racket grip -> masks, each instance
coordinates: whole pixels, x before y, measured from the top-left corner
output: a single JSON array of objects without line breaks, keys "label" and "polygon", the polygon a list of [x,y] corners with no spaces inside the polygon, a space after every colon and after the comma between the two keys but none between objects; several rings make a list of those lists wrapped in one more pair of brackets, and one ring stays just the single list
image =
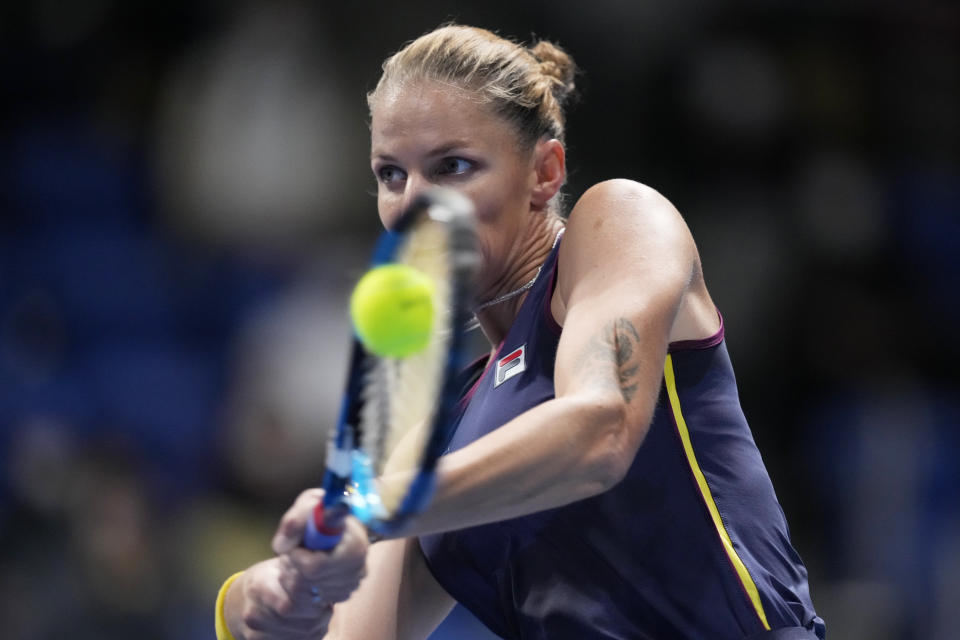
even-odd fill
[{"label": "racket grip", "polygon": [[309,549],[327,551],[336,547],[342,537],[344,529],[344,521],[350,509],[341,504],[325,509],[321,501],[314,509],[312,515],[307,521],[307,525],[304,533],[303,546]]}]

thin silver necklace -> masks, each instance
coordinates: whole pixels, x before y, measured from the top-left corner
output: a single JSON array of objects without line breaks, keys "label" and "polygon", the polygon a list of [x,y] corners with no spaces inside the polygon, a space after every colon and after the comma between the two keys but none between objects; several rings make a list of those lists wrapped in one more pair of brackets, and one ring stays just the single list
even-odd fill
[{"label": "thin silver necklace", "polygon": [[[502,303],[515,297],[523,293],[533,287],[542,271],[543,265],[541,265],[531,280],[516,289],[501,295],[493,299],[481,303],[473,308],[474,320],[471,324],[471,328],[477,323],[476,314],[481,311],[489,307]],[[565,229],[561,228],[552,244],[551,251],[555,248],[561,237]]]}]

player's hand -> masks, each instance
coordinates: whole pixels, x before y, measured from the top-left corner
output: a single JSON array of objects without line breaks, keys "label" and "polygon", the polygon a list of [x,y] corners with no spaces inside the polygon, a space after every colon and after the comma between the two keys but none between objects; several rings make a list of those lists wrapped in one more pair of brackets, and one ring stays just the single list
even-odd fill
[{"label": "player's hand", "polygon": [[273,540],[273,548],[277,556],[252,566],[230,588],[225,605],[228,626],[237,640],[313,640],[323,636],[331,619],[333,604],[347,599],[366,574],[365,564],[368,542],[364,528],[355,518],[347,517],[343,538],[332,551],[312,551],[300,546],[307,519],[323,494],[321,490],[310,490],[302,493],[282,519]]}]

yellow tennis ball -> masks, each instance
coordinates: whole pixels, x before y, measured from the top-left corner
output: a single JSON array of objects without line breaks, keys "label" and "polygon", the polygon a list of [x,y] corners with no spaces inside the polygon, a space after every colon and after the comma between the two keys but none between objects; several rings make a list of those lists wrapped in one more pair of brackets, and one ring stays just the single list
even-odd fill
[{"label": "yellow tennis ball", "polygon": [[360,340],[370,353],[383,357],[403,358],[423,350],[429,342],[434,319],[433,285],[429,277],[411,266],[400,264],[389,264],[377,267],[367,272],[356,285],[350,298],[350,309],[353,325]]}]

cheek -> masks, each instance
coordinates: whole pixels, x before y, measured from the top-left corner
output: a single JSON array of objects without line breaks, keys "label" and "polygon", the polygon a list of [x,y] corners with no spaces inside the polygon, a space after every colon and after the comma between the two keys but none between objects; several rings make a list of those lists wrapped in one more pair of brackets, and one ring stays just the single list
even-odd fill
[{"label": "cheek", "polygon": [[496,265],[503,263],[499,256],[495,252],[495,246],[491,245],[488,238],[478,232],[477,243],[480,255],[480,263],[475,275],[475,284],[479,290],[485,289],[495,282],[499,273]]},{"label": "cheek", "polygon": [[489,225],[498,225],[503,223],[505,219],[515,214],[516,211],[523,208],[524,201],[517,189],[507,181],[502,180],[496,181],[490,180],[476,185],[473,189],[465,190],[465,195],[471,198],[475,206],[476,216],[479,223]]},{"label": "cheek", "polygon": [[509,249],[511,245],[510,237],[511,233],[502,222],[498,224],[487,223],[478,216],[476,228],[477,242],[481,256],[481,273],[494,278],[501,272],[507,261]]},{"label": "cheek", "polygon": [[465,190],[465,194],[473,200],[475,206],[477,234],[483,260],[483,270],[488,273],[490,269],[497,270],[497,265],[503,265],[507,257],[506,253],[512,245],[513,236],[519,231],[520,222],[528,212],[523,192],[514,182],[502,179],[492,183],[478,184],[476,189]]}]

